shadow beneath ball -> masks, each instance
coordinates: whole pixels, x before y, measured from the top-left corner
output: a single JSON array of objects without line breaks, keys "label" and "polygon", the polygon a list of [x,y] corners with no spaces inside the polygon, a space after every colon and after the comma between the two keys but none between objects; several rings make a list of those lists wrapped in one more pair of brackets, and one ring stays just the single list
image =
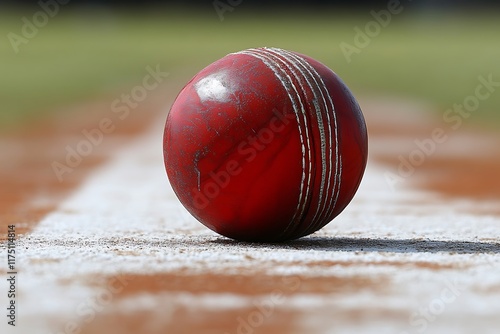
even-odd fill
[{"label": "shadow beneath ball", "polygon": [[219,245],[258,248],[288,249],[293,250],[312,250],[346,252],[379,252],[402,253],[432,253],[445,252],[463,254],[486,253],[500,253],[500,244],[496,243],[461,241],[418,240],[412,239],[378,239],[356,238],[313,237],[307,237],[287,242],[275,243],[256,243],[244,242],[228,239],[218,239],[210,241]]}]

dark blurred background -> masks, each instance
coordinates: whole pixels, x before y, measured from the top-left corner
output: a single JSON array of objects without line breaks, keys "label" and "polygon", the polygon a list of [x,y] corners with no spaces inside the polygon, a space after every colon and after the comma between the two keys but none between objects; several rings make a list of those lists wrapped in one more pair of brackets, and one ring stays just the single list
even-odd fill
[{"label": "dark blurred background", "polygon": [[[330,0],[311,0],[307,1],[301,0],[276,0],[271,2],[263,0],[233,0],[229,2],[225,0],[221,0],[222,3],[235,4],[244,4],[245,7],[262,8],[289,6],[306,7],[312,8],[332,6],[339,7],[360,9],[369,7],[374,8],[387,5],[388,0],[360,0],[352,1]],[[127,0],[123,1],[117,0],[71,0],[67,4],[71,6],[86,5],[100,5],[112,7],[131,7],[138,8],[150,6],[167,6],[174,5],[188,7],[198,7],[202,9],[212,9],[214,0],[191,0],[187,1],[173,0],[168,1],[154,0],[135,1]],[[500,7],[499,2],[494,0],[479,0],[475,1],[459,0],[422,0],[413,2],[413,6],[430,7],[434,8],[441,7],[450,9],[454,8]],[[1,0],[0,4],[12,6],[27,5],[36,6],[39,1],[30,0]],[[403,3],[410,3],[411,1],[400,1]]]}]

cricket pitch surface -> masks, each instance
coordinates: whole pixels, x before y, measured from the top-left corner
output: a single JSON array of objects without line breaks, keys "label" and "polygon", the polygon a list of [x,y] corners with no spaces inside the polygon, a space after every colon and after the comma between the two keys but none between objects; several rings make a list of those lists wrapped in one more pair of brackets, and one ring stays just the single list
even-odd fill
[{"label": "cricket pitch surface", "polygon": [[[397,333],[498,333],[500,326],[500,160],[499,135],[468,127],[455,130],[424,110],[427,106],[395,100],[366,98],[360,101],[369,129],[370,155],[365,176],[355,198],[343,213],[319,232],[295,241],[276,244],[257,244],[237,242],[217,235],[192,218],[179,203],[168,183],[162,158],[162,135],[169,101],[154,101],[143,108],[155,109],[141,127],[128,126],[114,133],[62,183],[56,181],[50,166],[58,153],[24,169],[14,164],[13,170],[46,181],[33,185],[10,179],[9,187],[26,190],[3,206],[17,211],[3,217],[3,246],[8,224],[16,224],[17,310],[16,327],[11,327],[3,314],[1,333],[45,334],[230,333]],[[64,133],[57,138],[45,139],[54,150],[65,147],[70,134]],[[33,135],[24,153],[38,152]],[[7,148],[19,142],[11,139],[3,144],[13,156],[17,150]],[[435,129],[442,129],[439,142],[431,141]],[[0,292],[8,292],[7,279],[1,279]],[[4,255],[2,275],[9,277]],[[5,315],[8,302],[4,296],[1,306]],[[4,203],[11,197],[4,191]],[[85,126],[75,121],[74,128]]]}]

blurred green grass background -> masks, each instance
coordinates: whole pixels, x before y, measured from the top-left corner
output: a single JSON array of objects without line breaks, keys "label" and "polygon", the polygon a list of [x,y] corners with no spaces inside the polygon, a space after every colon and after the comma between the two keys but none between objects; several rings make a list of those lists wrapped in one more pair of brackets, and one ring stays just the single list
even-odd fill
[{"label": "blurred green grass background", "polygon": [[[20,34],[23,16],[30,17],[30,13],[13,12],[0,14],[0,35],[4,37],[0,47],[0,121],[2,127],[11,126],[46,114],[63,106],[103,96],[118,96],[140,82],[146,73],[145,67],[160,64],[162,70],[172,74],[167,80],[177,80],[180,87],[203,67],[228,53],[251,47],[266,46],[280,47],[307,54],[323,62],[340,75],[357,96],[367,95],[400,96],[424,100],[436,105],[437,111],[450,107],[454,103],[461,103],[465,97],[473,93],[478,82],[477,77],[491,74],[500,82],[500,45],[498,37],[500,21],[498,16],[453,14],[429,15],[406,13],[393,16],[391,22],[358,54],[352,54],[352,63],[347,61],[339,48],[342,42],[354,45],[355,27],[364,28],[365,24],[373,19],[369,12],[358,14],[331,11],[315,12],[283,12],[279,15],[249,12],[237,7],[234,12],[225,12],[226,20],[220,21],[216,13],[169,10],[152,13],[64,11],[39,30],[38,34],[25,45],[21,44],[17,55],[6,37],[9,32]],[[481,103],[480,109],[471,121],[490,123],[492,119],[499,120],[500,91]]]}]

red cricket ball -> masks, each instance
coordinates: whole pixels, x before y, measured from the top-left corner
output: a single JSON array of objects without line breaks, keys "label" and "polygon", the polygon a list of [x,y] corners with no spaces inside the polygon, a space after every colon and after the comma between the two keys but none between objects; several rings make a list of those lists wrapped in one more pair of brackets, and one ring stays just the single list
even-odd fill
[{"label": "red cricket ball", "polygon": [[326,66],[307,56],[275,48],[255,48],[227,55],[199,72],[181,91],[172,106],[166,122],[164,137],[164,156],[167,173],[173,189],[181,202],[192,215],[209,228],[222,235],[239,240],[252,241],[283,241],[297,238],[313,233],[327,224],[349,204],[360,183],[366,166],[368,149],[366,126],[358,103],[340,78]]}]

